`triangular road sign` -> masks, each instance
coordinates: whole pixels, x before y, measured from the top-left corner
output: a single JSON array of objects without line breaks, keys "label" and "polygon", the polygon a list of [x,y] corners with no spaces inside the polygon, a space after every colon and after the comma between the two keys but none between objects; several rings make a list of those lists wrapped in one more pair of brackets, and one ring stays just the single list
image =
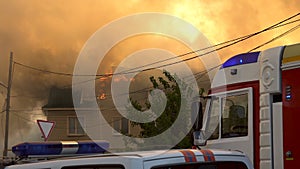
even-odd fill
[{"label": "triangular road sign", "polygon": [[38,125],[43,135],[45,141],[47,141],[47,140],[55,125],[55,122],[53,122],[42,120],[37,120]]}]

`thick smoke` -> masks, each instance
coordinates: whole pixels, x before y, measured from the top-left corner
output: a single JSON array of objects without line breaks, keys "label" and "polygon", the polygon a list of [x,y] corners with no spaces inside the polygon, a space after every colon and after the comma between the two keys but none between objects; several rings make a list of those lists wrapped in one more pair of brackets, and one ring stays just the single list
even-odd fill
[{"label": "thick smoke", "polygon": [[[231,0],[223,1],[169,1],[165,0],[155,1],[142,1],[137,0],[125,1],[75,0],[71,1],[55,0],[50,1],[30,0],[24,1],[12,0],[10,1],[0,1],[0,81],[6,84],[7,80],[10,50],[14,52],[14,61],[44,69],[72,73],[76,59],[85,42],[96,30],[114,20],[127,15],[140,12],[160,12],[177,16],[193,24],[214,44],[255,32],[262,29],[299,12],[300,6],[298,0],[268,0],[262,1],[258,0],[238,1]],[[61,76],[34,71],[15,64],[14,67],[12,93],[11,104],[11,111],[10,136],[10,145],[24,141],[41,139],[35,120],[39,118],[45,118],[40,109],[46,103],[50,86],[64,87],[71,84],[71,77]],[[179,45],[173,40],[167,40],[163,37],[136,37],[124,44],[120,43],[118,47],[112,50],[108,55],[113,56],[114,60],[106,59],[102,64],[101,73],[109,71],[112,67],[117,65],[125,56],[136,50],[151,47],[160,47],[178,54],[189,51],[184,45]],[[246,52],[257,45],[269,40],[292,27],[288,26],[264,34],[260,36],[229,48],[220,52],[221,59],[225,59],[235,54]],[[263,49],[275,46],[295,43],[299,42],[299,31],[293,33],[262,48]],[[0,113],[0,150],[3,146],[4,124],[4,113]],[[0,86],[0,108],[5,104],[6,90]],[[199,67],[194,69],[199,72]]]}]

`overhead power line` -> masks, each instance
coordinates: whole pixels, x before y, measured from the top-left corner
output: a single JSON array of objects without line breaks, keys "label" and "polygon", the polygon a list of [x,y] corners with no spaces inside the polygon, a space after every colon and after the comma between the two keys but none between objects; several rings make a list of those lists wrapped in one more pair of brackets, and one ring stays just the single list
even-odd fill
[{"label": "overhead power line", "polygon": [[[188,55],[193,54],[200,51],[205,50],[219,46],[226,44],[229,44],[224,46],[223,46],[215,50],[208,51],[208,52],[203,54],[194,56],[195,57],[188,58],[184,60],[163,65],[156,67],[143,70],[144,71],[175,64],[189,60],[195,59],[196,58],[210,53],[219,50],[223,49],[250,38],[268,30],[274,29],[294,23],[300,21],[300,19],[299,19],[285,23],[283,23],[299,15],[300,13],[297,14],[292,16],[273,25],[260,31],[244,36],[227,41],[205,48],[200,49],[186,53],[170,58],[151,63],[141,66],[130,69],[123,72],[119,72],[118,74],[124,74],[132,73],[136,72],[133,70],[142,68],[148,66],[164,62],[178,57],[182,57]],[[38,68],[30,66],[17,62],[15,62],[15,64],[31,69],[42,72],[66,76],[92,76],[90,75],[74,75],[70,73],[57,72],[53,71],[45,70]],[[194,77],[198,80],[205,76],[205,74],[206,74],[220,67],[223,64],[220,64],[208,70],[201,71],[194,74]],[[104,76],[108,76],[117,75],[117,74],[98,74],[97,76],[99,77],[88,80],[77,83],[78,84],[80,84],[100,78]],[[250,50],[249,52],[253,51],[279,38],[281,37],[275,37],[270,42],[266,42],[266,44],[262,44]],[[144,89],[140,89],[142,90],[132,92],[133,93],[138,93],[143,92],[143,90],[146,90],[150,88]],[[284,33],[287,34],[297,29],[298,28],[291,28],[294,30],[288,30],[288,31]],[[279,35],[282,37],[283,35]]]},{"label": "overhead power line", "polygon": [[[253,48],[246,53],[249,53],[262,47],[278,39],[283,37],[292,32],[296,30],[300,27],[300,24],[297,25],[285,32],[275,37],[268,41]],[[222,65],[222,63],[218,65],[211,68],[207,70],[199,71],[201,72],[194,73],[192,78],[196,78],[196,80],[198,80],[205,76],[208,73],[218,68]],[[136,91],[120,94],[122,95],[138,93],[141,93],[148,92],[149,89],[152,89],[152,87],[148,87],[146,88],[140,89]],[[112,95],[107,94],[106,93],[106,97]]]},{"label": "overhead power line", "polygon": [[[262,30],[246,36],[243,37],[245,38],[242,38],[229,44],[218,48],[214,50],[212,50],[203,54],[198,55],[185,59],[184,59],[180,61],[175,62],[162,65],[155,67],[158,68],[169,66],[183,62],[191,60],[208,54],[212,53],[212,52],[220,50],[228,47],[243,41],[257,35],[272,29],[274,29],[274,28],[282,23],[286,22],[286,21],[291,19],[299,15],[300,15],[300,13],[297,14],[282,21],[278,22],[278,23],[271,26]],[[150,68],[148,69],[152,69],[154,68]]]},{"label": "overhead power line", "polygon": [[[296,30],[300,27],[300,24],[292,28],[280,35],[275,37],[268,41],[253,48],[246,53],[249,53],[266,45],[280,38],[281,38],[286,35]],[[213,67],[208,70],[201,71],[193,74],[195,76],[191,78],[196,78],[196,80],[198,80],[205,76],[208,73],[218,68],[222,65],[222,63],[218,65]],[[139,89],[141,90],[125,93],[121,94],[123,95],[128,94],[139,93],[148,92],[149,89],[151,89],[151,87],[147,87],[149,88]],[[85,81],[81,82],[79,83],[84,83]],[[299,21],[300,21],[300,19],[296,20]],[[291,22],[294,23],[294,21]],[[110,95],[105,95],[108,96]]]},{"label": "overhead power line", "polygon": [[[247,35],[237,38],[220,43],[216,45],[214,45],[204,48],[189,52],[170,58],[163,60],[158,61],[144,65],[127,70],[122,72],[116,73],[105,74],[87,75],[78,75],[70,73],[59,72],[48,70],[43,69],[27,65],[19,62],[15,62],[15,64],[21,66],[34,70],[42,72],[47,73],[65,76],[92,76],[105,77],[115,75],[120,75],[134,73],[142,71],[146,71],[151,70],[158,68],[170,66],[176,64],[190,60],[194,59],[201,56],[209,54],[218,50],[220,50],[228,47],[243,41],[257,35],[267,31],[270,30],[284,26],[300,21],[300,19],[286,23],[284,23],[300,15],[300,13],[296,13],[298,14],[292,16],[277,23],[260,31]],[[213,50],[209,51],[203,54],[198,55],[191,57],[178,61],[161,65],[152,67],[153,68],[149,68],[142,70],[136,70],[138,69],[146,67],[153,65],[171,60],[176,58],[181,57],[192,54],[209,49],[214,48],[222,45],[226,45]],[[229,44],[227,45],[224,44]]]},{"label": "overhead power line", "polygon": [[26,68],[41,72],[46,73],[54,74],[58,75],[69,76],[76,76],[71,73],[67,73],[52,71],[39,68],[34,67],[32,66],[26,65],[22,63],[14,61],[15,64]]},{"label": "overhead power line", "polygon": [[22,111],[41,111],[43,109],[11,109],[11,111],[19,112]]},{"label": "overhead power line", "polygon": [[[295,26],[281,34],[264,43],[257,46],[248,51],[247,53],[253,52],[254,51],[272,42],[283,37],[284,36],[285,36],[290,33],[291,33],[296,30],[300,28],[300,24],[299,24]],[[197,80],[202,78],[203,76],[204,78],[204,75],[217,68],[221,66],[223,64],[220,64],[214,67],[209,70],[202,71],[195,74],[199,74],[201,76],[195,78],[197,79]]]},{"label": "overhead power line", "polygon": [[300,27],[300,24],[299,24],[295,26],[287,31],[286,31],[278,36],[277,36],[274,38],[273,38],[270,40],[252,49],[248,51],[248,53],[256,50],[274,41],[292,32],[296,30]]},{"label": "overhead power line", "polygon": [[[292,32],[298,29],[299,29],[300,25],[299,23],[298,25],[279,35],[264,43],[260,45],[259,45],[252,49],[247,52],[248,53],[252,52],[253,51],[270,43],[278,39],[283,37]],[[30,110],[22,109],[12,109],[11,111],[15,112],[24,111],[34,111],[43,110],[41,109],[34,109]],[[28,119],[19,115],[15,113],[13,114],[24,120],[31,123],[36,123],[36,122],[30,119]],[[217,66],[216,66],[205,72],[206,73],[215,69],[222,65],[221,64]],[[108,109],[104,109],[101,111],[112,110],[117,109],[115,108],[106,108]],[[96,127],[104,125],[107,125],[105,124],[97,124],[99,125],[89,126],[92,127]],[[108,122],[108,123],[112,123],[116,121],[120,121],[123,119],[120,119],[116,120]],[[141,90],[135,91],[138,93],[143,91],[143,89],[139,89]],[[59,129],[68,129],[67,127],[65,128],[56,128]],[[5,111],[1,111],[0,113],[2,113]],[[202,78],[200,77],[201,78],[196,78],[198,79]],[[147,89],[149,89],[148,87]],[[199,72],[198,73],[199,75]],[[202,75],[203,77],[203,74]]]},{"label": "overhead power line", "polygon": [[[283,37],[296,30],[299,29],[300,25],[299,23],[298,25],[297,25],[281,34],[269,40],[268,41],[257,46],[248,51],[248,53],[256,50],[278,39]],[[58,73],[59,75],[74,76],[73,74],[58,72],[49,71],[40,69],[26,65],[16,62],[15,63],[15,64],[32,69],[40,71],[47,73]],[[204,71],[206,73],[200,72],[199,72],[194,75],[198,75],[201,76],[196,79],[199,79],[205,75],[202,75],[217,68],[222,65],[218,65],[208,70]],[[37,111],[42,109],[34,109],[30,110],[22,109],[12,109],[11,111],[15,112],[24,111]],[[28,119],[15,113],[12,113],[15,115],[24,120],[32,123],[36,123],[36,122],[30,119]],[[109,123],[113,123],[113,122],[122,120],[123,119],[118,119],[118,120],[107,122]],[[103,125],[107,125],[105,124],[98,124],[93,127],[95,127]],[[111,108],[107,109],[105,109],[102,111],[108,110],[112,110],[115,108]],[[144,91],[141,88],[138,92],[137,90],[136,93]],[[294,23],[299,21],[300,20],[298,20],[290,22],[290,23]],[[273,29],[280,26],[281,25],[278,25],[272,28]],[[243,41],[245,39],[241,38],[236,38]],[[196,52],[194,51],[190,52],[189,53],[189,54],[194,53]],[[67,127],[65,128],[57,128],[60,129],[68,129]],[[282,24],[282,25],[286,25],[289,23],[284,23],[286,24]],[[239,42],[231,41],[235,43],[234,44]],[[244,36],[244,38],[249,38],[246,36]],[[175,62],[171,64],[176,64],[176,62]],[[5,111],[1,111],[0,113],[2,113]],[[190,59],[194,59],[192,58],[187,58]],[[197,57],[199,56],[195,56],[193,57]],[[179,57],[181,56],[180,54]],[[94,126],[89,126],[92,127]],[[226,46],[228,46],[227,44]],[[221,48],[223,48],[222,46]],[[216,50],[218,50],[217,48]],[[105,76],[107,76],[106,74]]]},{"label": "overhead power line", "polygon": [[[298,29],[299,29],[300,25],[300,24],[298,24],[287,31],[275,37],[268,41],[253,48],[246,53],[249,53],[258,49],[276,40],[281,38]],[[210,70],[206,70],[195,73],[193,78],[195,78],[196,75],[196,80],[198,80],[205,76],[205,75],[211,71],[212,71],[218,68],[222,65],[222,63],[218,65],[209,69]],[[136,91],[120,94],[122,95],[138,93],[148,92],[149,89],[152,89],[152,87],[147,87],[149,88],[144,88]],[[200,77],[197,77],[198,76]]]},{"label": "overhead power line", "polygon": [[38,96],[22,95],[15,95],[11,96],[12,99],[16,98],[20,98],[20,97],[24,98],[28,98],[39,99],[44,99],[44,97]]},{"label": "overhead power line", "polygon": [[[124,74],[137,73],[141,71],[147,71],[163,67],[169,66],[183,62],[197,58],[211,53],[217,51],[231,46],[241,42],[250,38],[258,35],[264,32],[274,29],[294,23],[300,21],[300,19],[285,23],[286,22],[300,15],[300,13],[297,13],[297,14],[290,17],[279,22],[260,31],[244,36],[227,41],[213,46],[220,46],[221,44],[225,44],[230,43],[230,44],[220,47],[214,50],[209,51],[203,54],[194,56],[183,60],[158,66],[142,70],[132,70],[136,68],[129,69],[134,71],[131,71],[127,70],[122,72],[116,73],[107,74],[103,75],[95,75],[98,76],[107,76],[105,77],[116,75]],[[76,85],[82,84],[95,80],[99,79],[102,77],[98,77],[96,78],[90,79],[82,81],[72,85]],[[197,50],[197,51],[209,49],[210,47],[206,48],[205,48]],[[186,53],[187,54],[195,53],[195,51],[190,52]],[[219,65],[211,69],[213,70],[220,66],[220,65]],[[182,54],[174,57],[183,56],[186,54]],[[135,67],[138,68],[144,67],[146,66],[141,66],[139,67]],[[71,85],[70,86],[64,86],[66,87],[70,87]],[[158,62],[153,62],[156,63]],[[147,66],[149,65],[148,63]]]},{"label": "overhead power line", "polygon": [[[194,59],[201,56],[209,54],[215,51],[220,50],[224,48],[228,47],[245,40],[264,32],[284,26],[300,21],[300,19],[295,20],[287,23],[283,23],[285,22],[300,15],[300,13],[297,14],[292,16],[286,19],[275,24],[260,31],[247,35],[230,40],[214,45],[204,48],[203,48],[193,51],[179,55],[163,60],[162,60],[148,64],[130,69],[119,73],[121,74],[136,73],[135,71],[131,72],[130,71],[141,68],[145,67],[159,63],[167,61],[188,55],[192,54],[209,49],[215,48],[216,46],[226,45],[224,46],[215,50],[213,50],[203,54],[194,56],[195,57],[185,59],[183,60],[172,63],[167,64],[151,68],[143,70],[144,71],[168,66],[179,63]],[[228,45],[227,45],[228,43],[232,43]],[[111,74],[114,75],[116,74]]]}]

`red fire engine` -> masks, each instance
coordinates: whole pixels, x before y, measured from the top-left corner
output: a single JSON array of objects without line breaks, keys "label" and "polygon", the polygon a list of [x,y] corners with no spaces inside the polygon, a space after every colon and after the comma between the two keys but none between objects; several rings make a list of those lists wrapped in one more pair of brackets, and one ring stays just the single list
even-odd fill
[{"label": "red fire engine", "polygon": [[300,114],[300,44],[276,47],[259,52],[247,53],[234,56],[226,61],[217,72],[212,82],[211,89],[207,98],[206,107],[204,113],[199,109],[199,117],[203,117],[203,121],[199,121],[200,126],[199,131],[194,133],[195,140],[195,144],[204,146],[206,148],[218,148],[236,150],[240,150],[248,155],[256,169],[291,169],[300,167],[300,151],[298,131],[300,130],[299,124]]}]

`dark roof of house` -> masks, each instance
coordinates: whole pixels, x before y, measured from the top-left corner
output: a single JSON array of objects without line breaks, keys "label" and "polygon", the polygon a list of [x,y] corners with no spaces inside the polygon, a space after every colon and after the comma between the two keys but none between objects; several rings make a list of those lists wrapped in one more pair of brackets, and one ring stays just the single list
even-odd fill
[{"label": "dark roof of house", "polygon": [[69,88],[60,89],[56,87],[52,87],[50,90],[49,98],[48,99],[48,103],[42,108],[72,108],[74,107],[72,95],[72,90],[73,89]]},{"label": "dark roof of house", "polygon": [[[73,96],[77,98],[75,100],[78,102],[74,105],[81,107],[79,108],[91,108],[95,106],[93,99],[85,99],[81,100],[82,93],[80,91],[73,93],[71,88],[63,88],[63,89],[55,87],[52,87],[50,90],[49,98],[48,99],[48,103],[44,106],[41,108],[74,108],[73,97]],[[95,108],[99,108],[97,104]]]}]

